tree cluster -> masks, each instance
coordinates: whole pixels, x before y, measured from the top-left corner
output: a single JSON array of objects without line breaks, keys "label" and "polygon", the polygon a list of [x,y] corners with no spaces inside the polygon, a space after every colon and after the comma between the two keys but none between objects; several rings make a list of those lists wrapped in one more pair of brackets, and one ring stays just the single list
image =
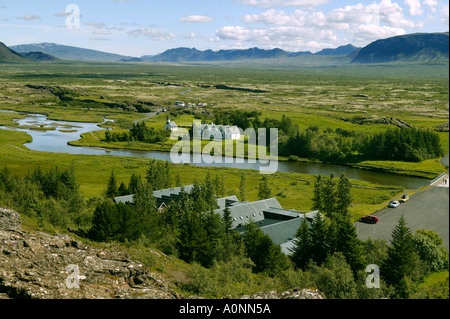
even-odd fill
[{"label": "tree cluster", "polygon": [[[432,272],[449,270],[448,251],[444,248],[442,239],[433,231],[419,230],[414,235],[406,225],[406,221],[402,216],[393,231],[390,246],[384,241],[370,239],[364,242],[357,238],[356,228],[351,221],[348,209],[351,205],[350,182],[343,176],[336,182],[332,175],[328,179],[318,176],[314,188],[313,209],[318,209],[323,214],[316,214],[310,225],[306,222],[302,223],[297,232],[291,258],[298,270],[313,272],[319,266],[327,266],[331,260],[337,260],[350,268],[355,279],[364,275],[364,270],[367,265],[374,264],[379,266],[383,286],[382,292],[386,297],[401,298],[409,298],[415,294],[418,286],[426,275]],[[328,284],[324,283],[323,292],[327,290]],[[336,292],[330,291],[331,296]],[[362,291],[363,295],[369,291]]]},{"label": "tree cluster", "polygon": [[123,142],[138,141],[148,143],[155,143],[164,142],[170,136],[170,132],[160,129],[156,129],[152,127],[148,127],[145,123],[145,121],[138,123],[133,123],[132,127],[127,131],[119,132],[105,131],[105,142]]},{"label": "tree cluster", "polygon": [[41,222],[45,221],[55,226],[65,227],[69,225],[84,226],[88,223],[89,218],[86,209],[88,205],[81,193],[75,177],[75,168],[72,166],[63,170],[55,167],[45,171],[38,166],[32,172],[28,172],[24,177],[14,175],[8,167],[4,167],[0,172],[0,204],[15,209],[28,216],[33,217],[37,217]]}]

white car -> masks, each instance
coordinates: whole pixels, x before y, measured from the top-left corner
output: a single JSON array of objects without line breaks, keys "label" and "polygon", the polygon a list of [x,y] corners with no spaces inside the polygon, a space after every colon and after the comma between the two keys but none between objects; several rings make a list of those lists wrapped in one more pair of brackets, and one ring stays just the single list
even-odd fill
[{"label": "white car", "polygon": [[398,201],[392,201],[389,203],[389,207],[395,208],[399,206],[400,206],[400,202]]}]

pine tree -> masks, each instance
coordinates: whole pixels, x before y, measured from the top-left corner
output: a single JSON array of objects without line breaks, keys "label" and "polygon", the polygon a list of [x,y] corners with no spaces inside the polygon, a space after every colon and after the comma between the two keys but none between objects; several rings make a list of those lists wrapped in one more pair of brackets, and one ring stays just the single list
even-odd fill
[{"label": "pine tree", "polygon": [[294,263],[297,268],[304,270],[306,269],[310,259],[311,259],[311,238],[309,230],[309,226],[307,221],[305,217],[304,217],[300,226],[296,233],[296,237],[294,242],[294,246],[291,250],[292,252],[291,259]]},{"label": "pine tree", "polygon": [[260,183],[258,191],[258,198],[261,200],[270,198],[272,196],[272,192],[270,187],[268,183],[268,179],[266,175],[264,175]]},{"label": "pine tree", "polygon": [[175,187],[182,187],[182,183],[181,178],[179,172],[176,176],[175,181]]},{"label": "pine tree", "polygon": [[400,285],[404,277],[408,277],[413,271],[417,262],[418,257],[414,248],[411,230],[406,226],[406,222],[402,214],[392,233],[391,245],[388,248],[388,252],[387,257],[381,268],[380,266],[380,272],[385,279],[387,283],[394,286]]},{"label": "pine tree", "polygon": [[341,252],[345,257],[347,262],[355,273],[363,267],[364,261],[362,255],[363,253],[362,248],[362,244],[356,233],[356,228],[351,221],[349,213],[344,216],[342,216],[332,221],[336,226],[334,249],[337,252]]},{"label": "pine tree", "polygon": [[247,200],[246,197],[246,191],[247,187],[246,182],[246,175],[242,173],[239,188],[239,195],[240,199],[242,202]]},{"label": "pine tree", "polygon": [[135,175],[137,174],[133,173],[130,178],[128,186],[128,190],[129,194],[135,194],[138,190],[139,188],[143,187],[143,185],[142,180],[140,175]]},{"label": "pine tree", "polygon": [[118,189],[118,195],[120,196],[124,196],[130,194],[128,193],[128,189],[123,181],[122,183],[121,181],[121,183]]},{"label": "pine tree", "polygon": [[339,215],[347,215],[349,211],[349,207],[350,207],[352,203],[351,186],[350,182],[346,176],[342,175],[339,180],[338,184],[337,185],[336,196],[336,200],[335,213]]},{"label": "pine tree", "polygon": [[313,260],[316,264],[321,265],[326,259],[329,253],[329,246],[327,232],[328,234],[328,224],[326,220],[322,217],[320,213],[316,213],[311,224],[310,234],[311,240],[311,249],[312,253],[311,255]]},{"label": "pine tree", "polygon": [[228,234],[232,231],[233,227],[233,223],[230,210],[229,207],[226,207],[223,212],[223,217],[222,215],[224,227],[224,232]]},{"label": "pine tree", "polygon": [[335,212],[336,198],[336,194],[334,176],[332,173],[329,178],[324,184],[323,190],[323,194],[322,213],[326,216],[330,218],[332,218]]},{"label": "pine tree", "polygon": [[112,240],[116,240],[119,232],[121,220],[119,217],[117,209],[115,204],[110,201],[105,201],[97,206],[94,212],[92,219],[92,226],[89,232],[89,237],[97,241],[102,241],[107,242]]},{"label": "pine tree", "polygon": [[315,210],[323,211],[324,195],[324,183],[323,179],[321,175],[316,176],[316,181],[314,185],[314,195],[312,201],[313,199],[313,205],[312,209]]},{"label": "pine tree", "polygon": [[105,194],[107,198],[113,199],[113,198],[118,196],[118,190],[117,181],[115,177],[114,172],[112,171],[108,181],[106,192]]}]

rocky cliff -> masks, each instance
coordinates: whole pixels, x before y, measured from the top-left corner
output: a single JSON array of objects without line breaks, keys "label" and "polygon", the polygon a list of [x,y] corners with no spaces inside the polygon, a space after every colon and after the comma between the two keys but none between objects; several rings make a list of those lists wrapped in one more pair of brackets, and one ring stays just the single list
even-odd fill
[{"label": "rocky cliff", "polygon": [[[173,290],[174,284],[160,273],[153,273],[141,263],[132,259],[127,252],[116,247],[104,249],[85,244],[67,235],[56,234],[52,235],[40,232],[31,233],[22,230],[20,216],[16,211],[0,208],[0,299],[141,299],[182,299],[186,298]],[[293,289],[284,293],[272,292],[260,292],[252,295],[242,296],[242,299],[324,299],[323,295],[312,289]]]},{"label": "rocky cliff", "polygon": [[113,298],[130,299],[144,298],[149,299],[178,299],[182,297],[170,288],[168,282],[159,274],[151,272],[139,262],[131,260],[127,253],[118,249],[101,249],[86,245],[66,235],[51,235],[39,232],[33,234],[21,231],[20,215],[13,211],[0,208],[0,298],[66,299],[109,299]]}]

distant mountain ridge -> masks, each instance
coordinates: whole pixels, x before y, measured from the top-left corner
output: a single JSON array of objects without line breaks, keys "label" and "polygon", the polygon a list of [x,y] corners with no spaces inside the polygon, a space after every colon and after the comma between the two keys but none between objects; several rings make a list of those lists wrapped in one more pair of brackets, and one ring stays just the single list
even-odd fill
[{"label": "distant mountain ridge", "polygon": [[375,63],[398,62],[426,62],[444,60],[449,60],[449,32],[442,33],[420,33],[410,34],[392,37],[375,41],[360,50],[351,63]]},{"label": "distant mountain ridge", "polygon": [[86,61],[115,62],[117,62],[123,59],[131,58],[132,57],[110,53],[94,50],[70,46],[63,45],[52,43],[36,43],[32,44],[28,44],[12,46],[9,48],[19,53],[42,52],[55,57],[63,60]]},{"label": "distant mountain ridge", "polygon": [[189,62],[212,61],[228,61],[237,60],[260,59],[275,58],[292,56],[296,56],[304,54],[312,54],[310,51],[304,52],[290,53],[278,48],[269,50],[261,49],[256,47],[247,49],[241,49],[221,50],[217,51],[209,50],[202,51],[195,48],[180,47],[180,48],[169,49],[157,55],[149,57],[141,57],[144,61],[151,62]]},{"label": "distant mountain ridge", "polygon": [[26,58],[30,59],[34,61],[38,61],[42,62],[47,61],[57,61],[62,59],[60,59],[45,53],[41,52],[29,52],[27,53],[20,53],[20,55]]},{"label": "distant mountain ridge", "polygon": [[313,54],[309,51],[289,52],[279,48],[271,49],[261,49],[256,47],[247,49],[235,49],[214,51],[209,49],[202,51],[195,48],[189,48],[183,47],[170,49],[156,55],[146,55],[139,57],[126,56],[94,50],[50,43],[44,43],[17,45],[9,48],[0,42],[0,61],[18,61],[25,58],[20,56],[28,54],[31,59],[37,61],[51,61],[53,57],[63,60],[111,62],[129,62],[133,63],[146,62],[193,62],[226,61],[285,58],[303,56],[343,56],[355,63],[417,62],[449,60],[449,32],[442,33],[420,33],[403,35],[377,40],[362,48],[358,48],[350,44],[333,48],[326,48]]},{"label": "distant mountain ridge", "polygon": [[357,50],[359,49],[361,49],[356,47],[351,44],[346,45],[342,46],[334,49],[328,48],[324,49],[314,54],[317,55],[330,55],[334,56],[339,55],[349,55],[353,53]]},{"label": "distant mountain ridge", "polygon": [[221,50],[217,51],[209,50],[202,51],[195,48],[188,48],[184,47],[171,49],[165,51],[155,56],[145,56],[141,57],[142,60],[148,62],[189,62],[212,61],[229,61],[240,60],[263,59],[270,59],[284,57],[294,57],[304,55],[348,55],[359,49],[350,44],[345,46],[341,46],[335,49],[325,49],[314,54],[309,51],[289,52],[278,48],[272,49],[261,49],[256,47],[247,49],[241,49]]}]

